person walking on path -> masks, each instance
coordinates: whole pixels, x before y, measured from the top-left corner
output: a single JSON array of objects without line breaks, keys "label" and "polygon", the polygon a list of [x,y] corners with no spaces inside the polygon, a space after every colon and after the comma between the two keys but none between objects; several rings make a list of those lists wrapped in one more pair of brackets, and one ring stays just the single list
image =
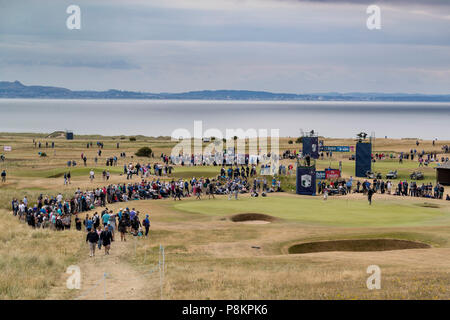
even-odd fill
[{"label": "person walking on path", "polygon": [[108,226],[112,234],[113,238],[115,237],[116,223],[116,216],[113,212],[112,209],[109,214]]},{"label": "person walking on path", "polygon": [[107,226],[110,218],[110,214],[107,213],[109,212],[105,210],[105,212],[102,216],[102,222],[104,226]]},{"label": "person walking on path", "polygon": [[2,182],[6,182],[6,170],[3,170],[1,173],[1,180]]},{"label": "person walking on path", "polygon": [[214,193],[216,192],[215,186],[215,182],[213,181],[211,182],[210,182],[208,186],[209,188],[208,198],[209,200],[212,196],[212,198],[215,199]]},{"label": "person walking on path", "polygon": [[86,238],[86,243],[90,244],[89,245],[90,251],[90,257],[96,256],[95,255],[95,249],[97,245],[99,238],[98,234],[97,233],[94,229],[89,228],[88,231]]},{"label": "person walking on path", "polygon": [[108,226],[109,225],[106,225],[100,235],[100,238],[105,249],[105,255],[109,255],[109,254],[111,243],[113,240],[112,234],[109,229]]},{"label": "person walking on path", "polygon": [[370,206],[372,203],[372,197],[374,193],[374,190],[371,188],[369,188],[368,191],[367,196],[368,194],[368,200]]},{"label": "person walking on path", "polygon": [[145,237],[149,237],[148,236],[150,225],[149,215],[147,214],[145,219],[143,221],[143,223],[142,223],[145,228]]},{"label": "person walking on path", "polygon": [[125,235],[127,231],[127,222],[124,216],[120,218],[118,226],[118,231],[119,229],[121,241],[126,241]]}]

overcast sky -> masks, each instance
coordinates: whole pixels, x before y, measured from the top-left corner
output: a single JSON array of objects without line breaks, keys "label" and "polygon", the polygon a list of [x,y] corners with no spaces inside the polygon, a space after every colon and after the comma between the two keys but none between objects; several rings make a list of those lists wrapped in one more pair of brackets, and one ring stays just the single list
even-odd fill
[{"label": "overcast sky", "polygon": [[[209,89],[238,89],[301,93],[330,92],[369,92],[450,93],[450,0],[392,0],[386,1],[340,0],[131,0],[124,1],[110,0],[60,0],[48,1],[0,0],[0,80],[18,80],[28,85],[48,85],[90,90],[116,89],[155,92],[175,92]],[[68,30],[66,26],[66,9],[71,3],[81,7],[81,30]],[[366,26],[368,4],[380,5],[382,30],[368,30]]]}]

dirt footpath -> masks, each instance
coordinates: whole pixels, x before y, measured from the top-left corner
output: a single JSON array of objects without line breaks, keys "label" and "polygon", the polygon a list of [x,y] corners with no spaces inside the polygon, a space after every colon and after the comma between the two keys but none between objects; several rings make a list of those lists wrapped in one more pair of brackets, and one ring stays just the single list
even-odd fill
[{"label": "dirt footpath", "polygon": [[96,255],[93,257],[89,257],[89,250],[86,244],[86,258],[79,265],[81,273],[81,290],[71,290],[67,289],[66,284],[69,274],[63,274],[61,278],[61,286],[55,287],[50,294],[48,299],[70,299],[93,300],[105,300],[160,299],[160,274],[157,260],[148,270],[138,271],[138,268],[127,262],[123,257],[128,254],[133,254],[134,250],[134,239],[130,238],[125,242],[117,241],[113,242],[111,246],[110,255],[105,255],[103,247],[100,251],[96,249]]}]

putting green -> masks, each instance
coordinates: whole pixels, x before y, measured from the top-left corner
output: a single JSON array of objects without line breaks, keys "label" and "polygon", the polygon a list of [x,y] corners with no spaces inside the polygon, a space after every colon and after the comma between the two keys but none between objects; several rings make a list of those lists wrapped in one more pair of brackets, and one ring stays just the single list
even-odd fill
[{"label": "putting green", "polygon": [[213,200],[205,200],[181,201],[173,205],[175,209],[188,212],[216,216],[226,216],[238,213],[262,213],[288,220],[293,220],[306,223],[339,226],[370,226],[374,227],[395,226],[440,225],[450,220],[449,211],[441,208],[425,208],[417,206],[413,202],[398,200],[385,200],[375,201],[372,206],[368,205],[367,201],[341,198],[328,199],[328,201],[324,201],[320,198],[288,197],[270,196],[266,198],[258,198],[242,197],[238,200],[228,200],[226,196]]}]

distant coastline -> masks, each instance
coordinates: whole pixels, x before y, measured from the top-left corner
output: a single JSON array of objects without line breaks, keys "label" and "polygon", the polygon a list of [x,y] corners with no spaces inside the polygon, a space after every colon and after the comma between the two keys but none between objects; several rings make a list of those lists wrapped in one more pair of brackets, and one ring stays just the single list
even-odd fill
[{"label": "distant coastline", "polygon": [[408,102],[450,102],[450,94],[435,95],[423,94],[383,93],[319,93],[309,94],[277,93],[262,91],[236,90],[213,90],[193,91],[178,93],[155,93],[115,90],[113,89],[105,91],[92,91],[88,90],[76,91],[65,88],[49,86],[27,86],[18,81],[11,82],[7,81],[0,81],[0,99],[113,99],[165,100],[207,100],[230,101],[365,101]]}]

